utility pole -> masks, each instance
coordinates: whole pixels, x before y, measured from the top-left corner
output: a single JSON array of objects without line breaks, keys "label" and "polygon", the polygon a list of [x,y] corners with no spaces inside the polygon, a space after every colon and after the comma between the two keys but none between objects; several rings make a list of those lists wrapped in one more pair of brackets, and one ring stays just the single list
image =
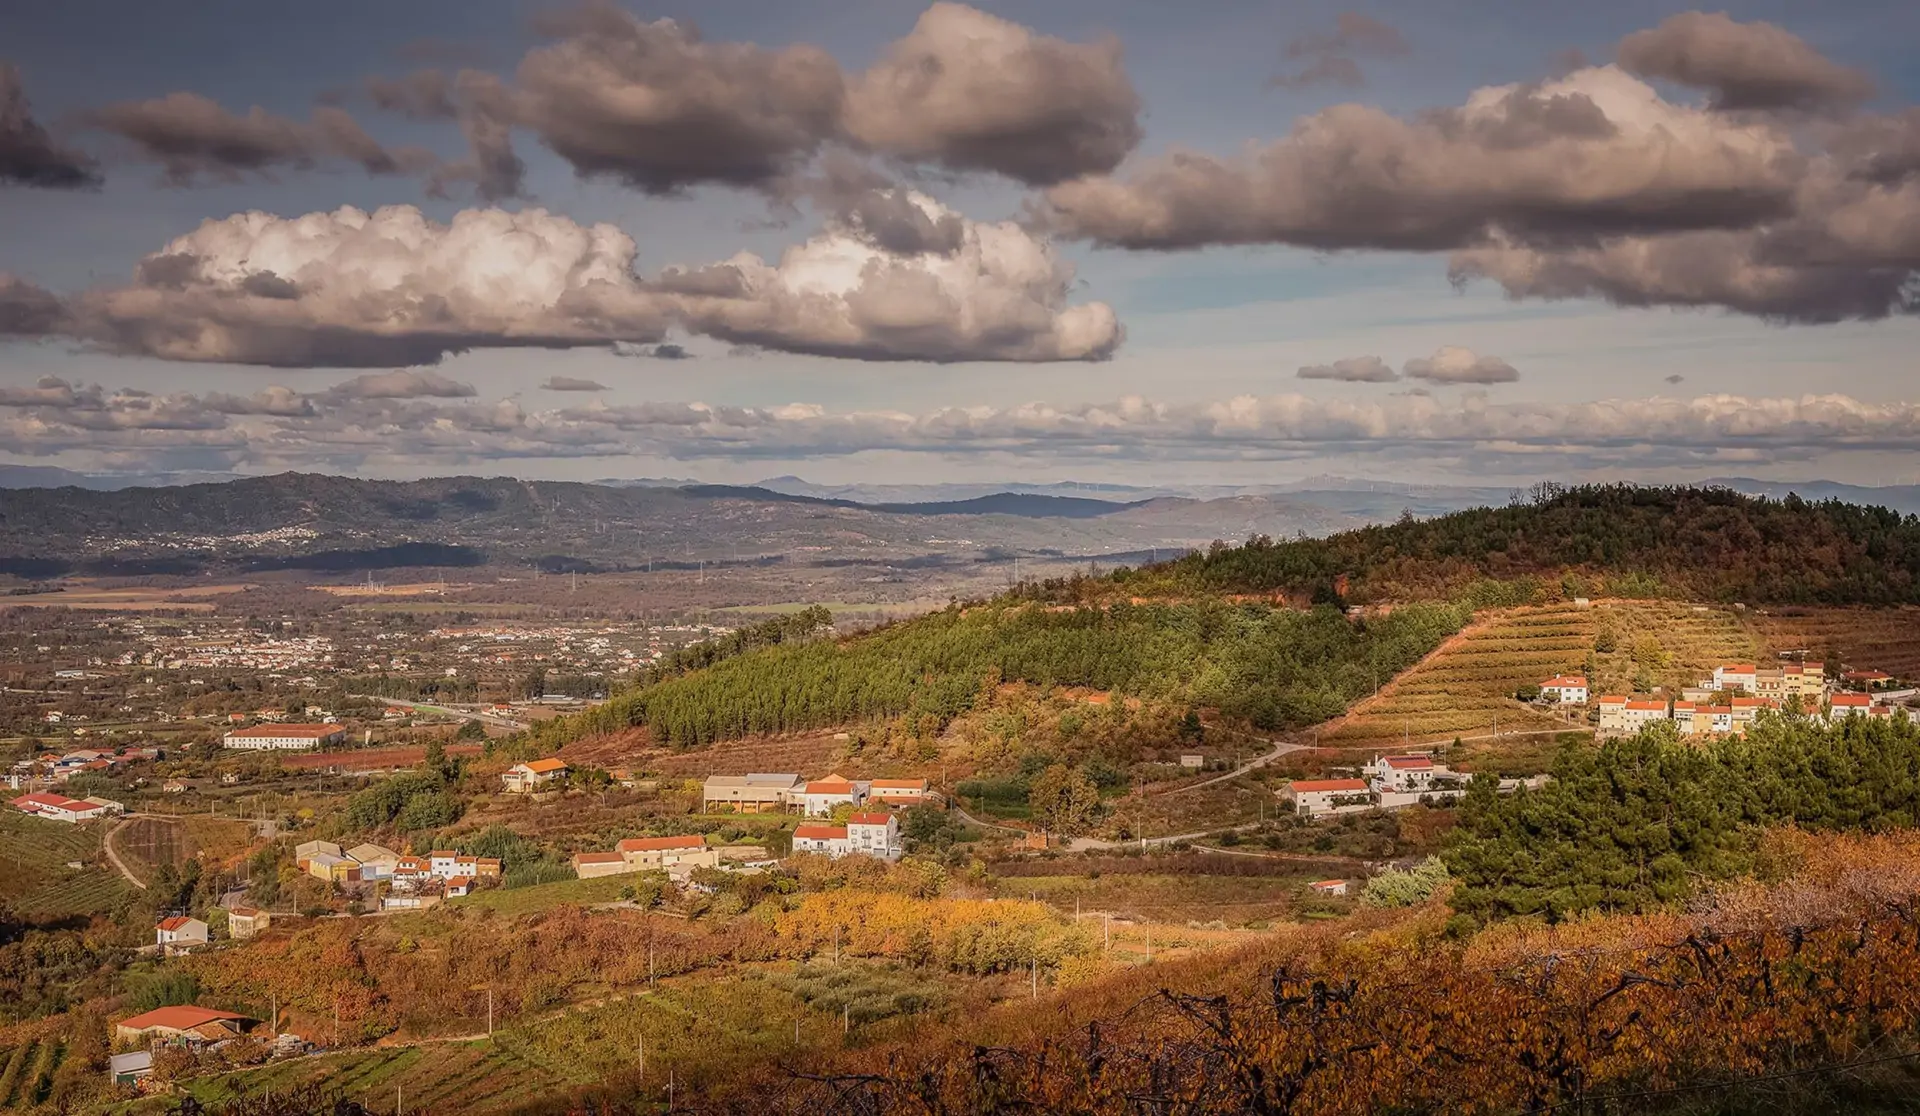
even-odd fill
[{"label": "utility pole", "polygon": [[850,1035],[850,1002],[843,1004],[843,1035]]},{"label": "utility pole", "polygon": [[1030,999],[1037,1001],[1037,958],[1030,960]]},{"label": "utility pole", "polygon": [[1146,961],[1151,964],[1152,957],[1151,934],[1151,922],[1149,917],[1145,922]]},{"label": "utility pole", "polygon": [[645,1056],[644,1033],[641,1033],[638,1037],[637,1043],[638,1049],[638,1068],[639,1076],[643,1081],[645,1073]]},{"label": "utility pole", "polygon": [[1103,955],[1110,952],[1111,937],[1110,932],[1110,912],[1102,911],[1103,925]]}]

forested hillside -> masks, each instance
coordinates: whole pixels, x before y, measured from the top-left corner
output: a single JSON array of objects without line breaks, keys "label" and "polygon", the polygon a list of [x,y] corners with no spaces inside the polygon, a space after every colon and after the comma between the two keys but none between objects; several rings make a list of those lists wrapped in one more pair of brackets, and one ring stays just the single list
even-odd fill
[{"label": "forested hillside", "polygon": [[1496,797],[1490,785],[1477,782],[1460,810],[1460,823],[1444,858],[1457,884],[1451,902],[1455,909],[1480,921],[1537,914],[1557,920],[1585,910],[1635,911],[1652,909],[1692,894],[1702,879],[1727,878],[1752,869],[1755,846],[1765,828],[1788,825],[1817,830],[1882,831],[1920,825],[1920,730],[1907,723],[1850,718],[1831,728],[1800,716],[1762,717],[1744,738],[1725,738],[1706,744],[1678,740],[1663,726],[1597,747],[1565,748],[1548,783],[1540,789]]},{"label": "forested hillside", "polygon": [[1415,662],[1468,620],[1468,606],[1438,603],[1399,608],[1384,616],[1351,621],[1335,609],[1298,610],[1207,600],[1179,604],[1052,607],[1006,602],[946,610],[849,640],[815,639],[796,643],[798,625],[741,636],[742,649],[756,642],[766,644],[752,654],[723,657],[720,649],[689,655],[684,665],[705,667],[669,677],[609,703],[585,721],[550,730],[560,734],[647,725],[659,741],[677,747],[692,747],[750,734],[800,731],[875,719],[904,718],[910,730],[929,737],[973,704],[984,688],[1005,680],[1087,688],[1213,707],[1269,730],[1304,725],[1336,715],[1375,684]]},{"label": "forested hillside", "polygon": [[1059,583],[1046,588],[1052,597],[1116,590],[1136,594],[1283,593],[1305,599],[1366,601],[1441,597],[1476,579],[1573,575],[1589,591],[1636,597],[1674,592],[1700,599],[1757,603],[1887,604],[1920,602],[1920,517],[1844,503],[1749,497],[1724,489],[1601,486],[1566,489],[1542,485],[1529,501],[1350,531],[1326,538],[1276,542],[1265,538],[1114,577],[1112,582]]}]

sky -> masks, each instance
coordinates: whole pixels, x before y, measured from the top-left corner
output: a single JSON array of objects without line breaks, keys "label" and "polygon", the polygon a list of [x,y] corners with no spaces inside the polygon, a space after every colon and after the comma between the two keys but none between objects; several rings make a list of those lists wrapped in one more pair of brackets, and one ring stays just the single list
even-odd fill
[{"label": "sky", "polygon": [[788,472],[823,482],[1275,483],[1328,474],[1419,482],[1691,481],[1720,476],[1920,484],[1920,6],[1891,0],[1693,10],[1633,0],[1608,6],[1467,0],[1350,4],[1097,0],[929,5],[898,0],[535,3],[500,0],[169,5],[73,0],[0,10],[0,461],[108,473],[317,471],[399,478],[457,473],[574,479],[672,476],[741,483]]}]

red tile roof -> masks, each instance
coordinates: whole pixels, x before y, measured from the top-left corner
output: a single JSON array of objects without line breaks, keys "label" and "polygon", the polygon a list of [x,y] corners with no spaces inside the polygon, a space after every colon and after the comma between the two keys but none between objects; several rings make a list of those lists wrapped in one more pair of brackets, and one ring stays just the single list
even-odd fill
[{"label": "red tile roof", "polygon": [[573,859],[576,864],[605,864],[624,863],[624,857],[618,852],[584,852],[575,854]]},{"label": "red tile roof", "polygon": [[1650,699],[1634,699],[1626,701],[1625,708],[1636,711],[1665,711],[1667,707],[1666,701]]},{"label": "red tile roof", "polygon": [[807,839],[826,840],[843,839],[847,837],[847,831],[845,827],[839,826],[817,825],[801,825],[794,830],[795,839]]},{"label": "red tile roof", "polygon": [[136,1030],[143,1030],[156,1027],[184,1031],[210,1022],[227,1021],[245,1021],[248,1017],[238,1014],[190,1005],[179,1005],[158,1008],[122,1021],[119,1026]]},{"label": "red tile roof", "polygon": [[882,812],[853,813],[848,819],[849,824],[886,826],[891,819],[892,815]]},{"label": "red tile roof", "polygon": [[1549,679],[1541,684],[1543,688],[1554,687],[1570,687],[1586,688],[1587,680],[1584,676],[1572,675],[1560,675]]},{"label": "red tile roof", "polygon": [[181,929],[194,920],[184,916],[173,916],[161,920],[157,925],[157,929],[164,931],[173,931]]},{"label": "red tile roof", "polygon": [[528,762],[524,766],[530,771],[537,774],[547,774],[567,770],[568,766],[566,762],[557,758],[546,758]]},{"label": "red tile roof", "polygon": [[697,835],[623,839],[617,843],[616,849],[620,852],[662,851],[687,848],[704,848],[706,843],[703,838]]},{"label": "red tile roof", "polygon": [[1324,779],[1320,780],[1297,780],[1290,783],[1290,789],[1296,792],[1353,791],[1364,791],[1368,789],[1367,784],[1361,779]]},{"label": "red tile roof", "polygon": [[810,794],[850,794],[854,788],[852,783],[843,777],[834,774],[820,780],[810,781],[806,784],[805,793]]},{"label": "red tile roof", "polygon": [[1394,756],[1386,757],[1383,761],[1387,766],[1397,769],[1425,769],[1433,767],[1433,759],[1429,756]]},{"label": "red tile roof", "polygon": [[1871,705],[1873,700],[1871,695],[1842,693],[1833,695],[1831,699],[1831,704],[1837,707],[1865,708]]}]

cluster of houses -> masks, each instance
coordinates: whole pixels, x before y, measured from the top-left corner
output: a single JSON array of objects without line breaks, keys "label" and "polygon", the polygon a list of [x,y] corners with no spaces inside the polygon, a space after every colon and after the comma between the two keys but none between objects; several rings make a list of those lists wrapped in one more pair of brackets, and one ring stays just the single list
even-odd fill
[{"label": "cluster of houses", "polygon": [[[185,952],[210,943],[212,936],[211,926],[206,921],[183,914],[161,918],[155,925],[155,950],[168,955]],[[233,940],[244,940],[254,936],[271,925],[272,916],[268,910],[237,904],[227,910],[227,934]]]},{"label": "cluster of houses", "polygon": [[10,805],[19,810],[44,819],[69,823],[77,823],[125,812],[122,803],[95,796],[75,800],[59,793],[42,791],[30,793],[13,799]]},{"label": "cluster of houses", "polygon": [[125,747],[114,749],[80,749],[62,754],[48,752],[33,758],[15,761],[0,778],[10,790],[30,789],[64,783],[77,775],[114,774],[126,763],[163,759],[165,752],[157,747]]},{"label": "cluster of houses", "polygon": [[[714,775],[703,781],[703,809],[741,813],[798,813],[808,818],[829,818],[845,810],[844,824],[806,822],[794,829],[792,851],[839,857],[857,855],[895,861],[905,853],[898,815],[885,808],[914,806],[928,801],[929,789],[925,779],[852,780],[835,773],[811,781],[795,773],[751,773],[744,775]],[[572,859],[576,874],[583,878],[665,869],[673,879],[682,880],[696,867],[754,870],[772,862],[758,846],[711,846],[699,835],[623,839],[612,851],[579,853]]]},{"label": "cluster of houses", "polygon": [[708,777],[703,784],[703,809],[727,809],[742,813],[798,812],[810,817],[828,817],[842,806],[858,809],[871,803],[899,807],[917,805],[929,800],[927,780],[921,779],[850,780],[834,772],[817,780],[807,780],[796,774],[751,773],[744,775],[717,775]]},{"label": "cluster of houses", "polygon": [[295,860],[299,870],[315,878],[349,888],[381,883],[388,884],[387,894],[382,897],[382,909],[415,909],[435,905],[442,899],[466,896],[483,884],[500,880],[502,865],[497,858],[472,856],[451,850],[435,850],[424,856],[403,855],[379,845],[364,843],[346,849],[331,841],[310,840],[295,847]]},{"label": "cluster of houses", "polygon": [[1361,777],[1292,781],[1278,793],[1300,817],[1318,817],[1377,809],[1398,809],[1424,802],[1433,803],[1450,801],[1466,794],[1471,776],[1453,771],[1428,755],[1396,755],[1376,758],[1361,769]]},{"label": "cluster of houses", "polygon": [[[1915,711],[1900,703],[1916,694],[1914,690],[1865,692],[1837,688],[1828,680],[1822,663],[1788,662],[1770,668],[1750,663],[1721,664],[1695,685],[1683,687],[1678,697],[1659,695],[1601,695],[1596,699],[1600,737],[1632,736],[1653,723],[1670,722],[1680,736],[1743,735],[1763,711],[1781,711],[1793,705],[1816,719],[1834,723],[1851,715],[1891,719],[1916,719]],[[1842,681],[1847,684],[1870,686],[1892,680],[1880,672],[1850,672]]]}]

